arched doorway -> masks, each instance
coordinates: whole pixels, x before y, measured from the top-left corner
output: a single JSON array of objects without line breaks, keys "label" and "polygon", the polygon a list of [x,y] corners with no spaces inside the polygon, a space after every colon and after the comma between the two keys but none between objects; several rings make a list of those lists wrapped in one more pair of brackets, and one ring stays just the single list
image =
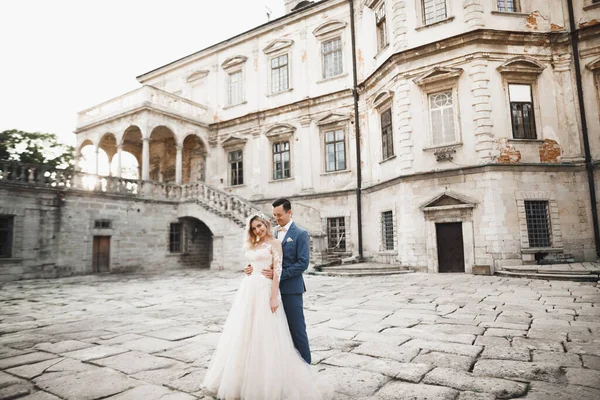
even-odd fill
[{"label": "arched doorway", "polygon": [[182,183],[204,182],[206,174],[206,161],[207,149],[203,142],[198,136],[191,134],[186,137],[183,143],[182,158]]},{"label": "arched doorway", "polygon": [[170,182],[175,183],[176,179],[176,164],[177,150],[175,136],[173,132],[168,128],[164,126],[158,126],[152,130],[150,137],[150,161],[149,170],[150,180],[164,182]]},{"label": "arched doorway", "polygon": [[[181,253],[180,261],[183,266],[195,268],[209,268],[213,257],[213,234],[209,227],[199,219],[192,217],[183,217],[175,224],[171,224],[170,231],[170,247],[172,252],[177,252]],[[179,251],[172,246],[179,240]]]},{"label": "arched doorway", "polygon": [[[142,173],[141,169],[142,163],[143,143],[141,130],[136,126],[134,125],[127,128],[124,133],[121,144],[123,153],[128,153],[132,155],[138,163],[134,164],[137,166],[137,178],[141,177]],[[124,166],[126,165],[124,161],[125,157],[122,156],[122,173],[126,172],[125,171]],[[130,178],[128,176],[122,175],[126,178]]]}]

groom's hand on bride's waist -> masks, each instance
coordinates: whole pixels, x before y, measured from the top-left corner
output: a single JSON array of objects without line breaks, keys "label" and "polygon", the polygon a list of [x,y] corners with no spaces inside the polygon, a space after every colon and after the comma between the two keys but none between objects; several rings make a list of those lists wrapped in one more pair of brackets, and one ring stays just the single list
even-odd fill
[{"label": "groom's hand on bride's waist", "polygon": [[251,275],[253,271],[253,268],[249,263],[244,269],[245,274],[247,275]]},{"label": "groom's hand on bride's waist", "polygon": [[262,275],[269,279],[273,279],[273,270],[272,265],[270,269],[265,269],[261,271]]}]

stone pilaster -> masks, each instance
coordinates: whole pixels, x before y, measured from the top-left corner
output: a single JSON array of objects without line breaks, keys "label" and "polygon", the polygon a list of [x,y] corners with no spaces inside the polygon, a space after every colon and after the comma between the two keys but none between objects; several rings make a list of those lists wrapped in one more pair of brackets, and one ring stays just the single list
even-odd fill
[{"label": "stone pilaster", "polygon": [[406,23],[407,19],[406,10],[406,1],[402,0],[400,1],[394,1],[392,7],[392,14],[393,42],[394,50],[397,51],[407,48],[407,30]]},{"label": "stone pilaster", "polygon": [[570,54],[566,53],[553,56],[552,64],[555,72],[556,87],[556,101],[558,116],[559,131],[558,135],[560,144],[563,150],[563,159],[576,158],[582,157],[582,147],[581,149],[579,122],[577,118],[579,114],[575,95],[573,77],[571,72],[572,58]]},{"label": "stone pilaster", "polygon": [[482,0],[463,0],[464,15],[465,21],[468,25],[470,30],[473,30],[485,27],[484,14],[484,8],[482,4]]},{"label": "stone pilaster", "polygon": [[493,126],[493,122],[491,118],[492,107],[491,102],[491,92],[489,86],[489,81],[488,60],[485,58],[476,58],[471,62],[471,66],[469,74],[471,81],[471,87],[473,110],[474,133],[476,140],[475,149],[480,159],[488,161],[493,158],[495,136],[492,131]]},{"label": "stone pilaster", "polygon": [[401,79],[399,82],[394,99],[396,103],[398,126],[398,138],[399,146],[398,155],[400,162],[400,166],[402,170],[407,170],[412,168],[414,158],[413,151],[414,142],[412,136],[412,119],[410,111],[411,106],[410,93],[410,82],[406,79]]}]

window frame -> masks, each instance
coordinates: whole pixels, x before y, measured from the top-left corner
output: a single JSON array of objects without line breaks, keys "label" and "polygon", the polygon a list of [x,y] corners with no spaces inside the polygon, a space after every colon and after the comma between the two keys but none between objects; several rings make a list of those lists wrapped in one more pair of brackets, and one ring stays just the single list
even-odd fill
[{"label": "window frame", "polygon": [[[550,202],[547,200],[540,200],[528,199],[524,200],[525,218],[527,229],[529,248],[535,249],[538,248],[553,248],[553,230],[550,212]],[[531,238],[535,238],[535,234],[534,229],[538,229],[535,227],[530,225],[530,220],[532,220],[537,216],[533,215],[530,215],[528,208],[528,204],[533,205],[532,203],[539,203],[545,206],[545,214],[543,218],[545,218],[545,229],[547,237],[547,242],[539,243]],[[535,245],[531,245],[533,241]]]},{"label": "window frame", "polygon": [[[381,251],[395,251],[396,249],[395,227],[394,214],[393,210],[387,210],[381,212]],[[390,216],[389,223],[391,223],[391,227],[387,226],[386,216]],[[391,228],[391,236],[389,230],[387,229]],[[388,243],[388,239],[392,241]],[[391,243],[391,249],[390,245]]]},{"label": "window frame", "polygon": [[[537,134],[536,121],[536,111],[535,104],[533,96],[533,85],[525,83],[512,83],[508,80],[507,85],[508,95],[509,101],[508,106],[510,115],[511,127],[511,139],[518,140],[538,140]],[[520,104],[522,105],[527,104],[531,104],[531,111],[533,114],[533,118],[528,122],[531,124],[529,130],[533,133],[533,137],[516,137],[515,126],[515,117],[513,111],[513,104]],[[528,86],[529,90],[530,102],[512,101],[510,97],[510,87],[515,85],[524,86]],[[525,123],[523,123],[523,130],[524,132]],[[523,110],[521,110],[521,114],[523,115]]]},{"label": "window frame", "polygon": [[[290,179],[292,176],[292,165],[291,146],[291,142],[287,138],[282,140],[277,140],[270,142],[271,146],[273,159],[272,160],[272,171],[273,169],[272,180],[275,181]],[[276,167],[277,163],[275,159],[276,154],[280,154],[282,155],[286,153],[288,153],[288,176],[285,176],[285,167],[284,169],[285,164],[283,160],[279,161],[282,165],[282,171],[284,171],[281,178],[276,177],[276,171],[277,171]],[[287,151],[283,151],[277,152],[275,150],[275,146],[283,144],[287,144],[288,148]]]},{"label": "window frame", "polygon": [[[428,139],[428,148],[436,148],[452,146],[461,143],[459,113],[459,109],[457,89],[454,85],[443,89],[429,91],[425,94],[427,111],[426,115],[428,123],[427,126],[429,132]],[[452,117],[454,132],[454,140],[442,143],[435,143],[434,138],[434,133],[431,103],[430,97],[433,95],[450,92],[452,101],[453,119]]]},{"label": "window frame", "polygon": [[[183,223],[179,222],[171,222],[169,228],[169,253],[176,254],[183,253],[183,242],[184,244],[183,235]],[[178,231],[174,231],[174,227],[178,227]],[[179,239],[178,241],[174,240],[174,237],[177,237]]]},{"label": "window frame", "polygon": [[[344,75],[344,44],[343,39],[341,33],[330,37],[323,38],[320,42],[321,62],[321,80],[327,80],[332,79]],[[327,76],[326,73],[327,70],[325,64],[326,56],[330,54],[334,54],[334,50],[326,54],[324,48],[327,43],[333,42],[334,41],[339,41],[339,51],[340,55],[339,57],[340,69],[339,73],[333,75]]]},{"label": "window frame", "polygon": [[14,247],[15,225],[15,215],[11,215],[3,214],[5,215],[0,215],[0,219],[6,220],[7,222],[5,229],[0,224],[0,232],[7,232],[6,238],[7,237],[6,241],[0,248],[1,249],[6,249],[6,252],[4,254],[0,250],[0,259],[9,259],[13,258],[14,252]]},{"label": "window frame", "polygon": [[[324,161],[325,173],[334,173],[348,170],[348,160],[346,140],[346,129],[341,126],[335,126],[328,129],[323,130],[324,157]],[[339,143],[343,143],[344,159],[344,169],[338,169],[338,163],[336,147],[335,145]],[[331,170],[328,169],[328,156],[327,147],[332,144],[334,145],[334,161],[335,169]],[[334,139],[331,143],[327,141],[327,134],[334,132]],[[336,134],[338,132],[342,132],[343,138],[340,140],[337,139]]]},{"label": "window frame", "polygon": [[[327,217],[326,221],[327,243],[327,248],[335,253],[342,253],[346,252],[348,248],[346,231],[347,231],[346,221],[346,217],[340,216],[338,217]],[[337,247],[331,247],[332,242],[335,242],[336,246],[340,246],[338,250],[333,250]],[[340,228],[343,228],[342,236],[340,238]],[[336,222],[335,226],[332,226],[332,222]],[[333,237],[333,233],[335,233],[335,237]]]},{"label": "window frame", "polygon": [[[394,139],[394,120],[391,103],[385,107],[380,110],[379,114],[379,118],[381,137],[381,147],[382,161],[384,161],[392,158],[395,156]],[[389,113],[389,125],[384,126],[383,118],[386,113]],[[386,155],[386,135],[388,144],[387,148],[388,150]],[[389,128],[389,132],[385,132],[385,128]],[[391,146],[391,151],[389,150]]]},{"label": "window frame", "polygon": [[[374,9],[375,18],[375,22],[377,41],[377,51],[378,53],[388,47],[389,43],[389,36],[388,31],[387,16],[386,3],[384,0],[378,7]],[[380,12],[384,11],[383,12],[383,16],[380,16]]]},{"label": "window frame", "polygon": [[[228,76],[227,77],[227,106],[234,106],[242,104],[245,102],[244,85],[244,75],[243,68],[227,71]],[[240,98],[238,102],[233,102],[232,91],[232,76],[239,74],[240,78],[239,84],[240,86]]]},{"label": "window frame", "polygon": [[[244,167],[243,163],[244,153],[243,149],[237,148],[239,149],[229,149],[227,152],[228,169],[229,181],[229,186],[240,186],[244,185]],[[237,182],[234,178],[234,172],[233,165],[234,163],[239,164],[236,169],[236,174]],[[240,157],[239,159],[232,159],[232,155],[235,153],[239,153]]]},{"label": "window frame", "polygon": [[[520,1],[518,0],[497,0],[495,1],[496,5],[496,9],[498,12],[509,13],[519,13],[521,12],[521,8]],[[510,1],[514,4],[514,9],[512,10],[505,9],[501,9],[500,2],[507,3],[505,2]]]},{"label": "window frame", "polygon": [[[285,51],[280,53],[274,54],[269,58],[269,94],[273,95],[288,91],[291,89],[291,58],[289,52]],[[285,69],[286,73],[286,80],[287,86],[278,90],[274,90],[274,86],[275,80],[273,75],[275,70],[273,67],[273,61],[282,57],[286,57],[287,59],[285,67],[278,66],[280,67],[275,68],[279,70]]]},{"label": "window frame", "polygon": [[[432,26],[447,20],[452,19],[450,11],[450,2],[446,0],[417,0],[419,11],[419,26],[422,27]],[[428,1],[434,1],[432,2],[440,1],[444,1],[445,13],[445,17],[441,19],[432,21],[433,22],[427,22],[426,14],[425,11],[426,7],[425,2]]]}]

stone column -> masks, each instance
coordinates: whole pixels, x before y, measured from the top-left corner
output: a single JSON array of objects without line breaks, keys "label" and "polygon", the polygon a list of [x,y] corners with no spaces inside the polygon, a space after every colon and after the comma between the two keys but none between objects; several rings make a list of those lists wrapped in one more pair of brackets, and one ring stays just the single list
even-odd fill
[{"label": "stone column", "polygon": [[149,144],[150,139],[148,138],[143,138],[143,143],[142,166],[142,180],[149,180],[150,155],[150,151]]},{"label": "stone column", "polygon": [[117,148],[117,169],[116,176],[119,178],[123,177],[122,176],[122,145],[119,145]]},{"label": "stone column", "polygon": [[[572,57],[570,54],[554,55],[552,62],[554,67],[556,83],[556,102],[559,116],[558,120],[559,126],[558,141],[563,150],[563,155],[562,159],[580,159],[583,155],[583,151],[580,139],[580,127],[578,118],[579,114],[573,74],[571,68],[572,64]],[[538,137],[543,133],[539,132]]]},{"label": "stone column", "polygon": [[94,173],[95,175],[99,175],[99,148],[96,148],[95,153],[95,162]]},{"label": "stone column", "polygon": [[182,182],[182,146],[177,144],[176,149],[177,150],[176,157],[176,184],[181,186]]}]

